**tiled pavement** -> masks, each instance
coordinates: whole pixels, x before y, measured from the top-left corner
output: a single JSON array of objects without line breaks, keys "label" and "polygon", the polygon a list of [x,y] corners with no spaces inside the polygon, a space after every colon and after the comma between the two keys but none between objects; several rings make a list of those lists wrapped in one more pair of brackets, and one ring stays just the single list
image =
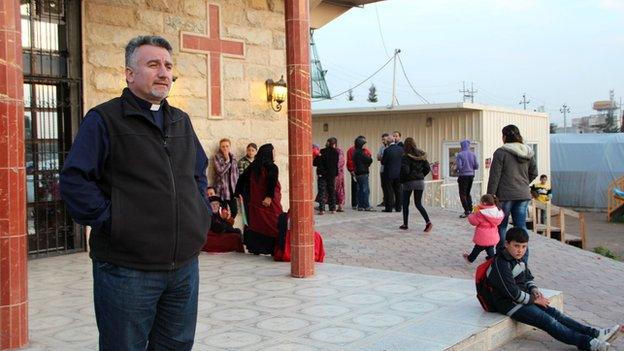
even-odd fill
[{"label": "tiled pavement", "polygon": [[[492,349],[513,338],[517,329],[505,316],[483,312],[474,298],[474,289],[472,280],[448,278],[325,263],[317,266],[317,275],[308,279],[290,278],[290,264],[273,262],[271,258],[234,253],[219,255],[202,254],[199,261],[201,277],[197,331],[194,350],[232,350],[251,351],[268,350],[381,351],[444,350],[450,347],[454,350]],[[85,253],[32,261],[30,265],[30,350],[97,350],[97,334],[92,304],[90,261]],[[561,305],[561,295],[556,295],[557,304]],[[553,291],[544,291],[549,296]]]},{"label": "tiled pavement", "polygon": [[[465,220],[458,218],[459,212],[441,209],[428,209],[435,229],[429,234],[423,234],[424,222],[412,206],[409,231],[402,231],[397,228],[402,222],[401,213],[370,213],[349,211],[342,214],[316,216],[316,229],[324,235],[327,253],[326,262],[448,277],[471,278],[476,265],[467,265],[460,254],[472,248],[472,228]],[[538,235],[531,235],[529,265],[539,286],[563,291],[565,311],[575,318],[593,325],[606,326],[624,322],[624,263],[608,259],[588,251],[581,250]],[[534,331],[504,346],[503,350],[572,350],[576,349],[555,341],[544,332]],[[624,336],[614,343],[614,350],[624,350]],[[591,236],[591,227],[587,234]]]},{"label": "tiled pavement", "polygon": [[[243,343],[233,349],[269,350],[268,340],[257,331],[266,328],[269,336],[277,329],[297,325],[304,333],[287,331],[277,334],[295,350],[357,350],[374,349],[367,338],[380,339],[373,335],[378,323],[391,323],[396,317],[381,318],[379,314],[372,318],[354,320],[360,316],[349,315],[358,302],[346,299],[349,287],[340,286],[339,280],[345,278],[353,284],[353,266],[447,277],[472,279],[474,267],[464,263],[460,253],[471,248],[472,228],[452,210],[430,210],[435,229],[427,236],[421,232],[424,224],[417,214],[413,215],[410,231],[399,231],[400,214],[351,212],[316,217],[318,230],[325,236],[326,262],[346,265],[319,265],[316,277],[310,281],[287,278],[288,264],[265,261],[269,268],[261,268],[256,277],[243,274],[258,265],[258,257],[238,255],[235,265],[227,262],[229,256],[215,256],[201,260],[203,281],[215,283],[206,278],[215,278],[216,284],[202,284],[197,344],[199,350],[217,349],[215,342]],[[31,350],[95,350],[96,329],[93,321],[89,261],[85,253],[30,261],[30,296]],[[623,321],[624,303],[622,289],[624,285],[624,264],[538,236],[531,236],[531,265],[540,286],[563,291],[566,311],[574,317],[589,323],[604,326]],[[555,341],[544,333],[535,331],[497,350],[574,350]],[[344,329],[323,330],[323,319],[313,314],[343,310],[337,324],[360,325],[359,340],[349,341],[348,337],[359,336]],[[278,309],[262,306],[261,300],[281,299],[281,307],[292,298],[308,301],[309,306],[299,306],[295,321]],[[371,292],[389,284],[382,284],[384,280],[407,276],[395,273],[374,271],[372,275],[361,269],[356,278],[372,281]],[[448,303],[448,309],[454,304],[475,303],[471,296],[472,282],[457,283],[464,291],[449,294],[462,297]],[[224,325],[231,322],[232,316],[244,316],[242,332],[257,335],[246,339],[243,334],[229,334]],[[424,308],[422,302],[443,305],[422,291],[414,309]],[[330,337],[344,337],[343,344],[333,345],[324,342]],[[314,309],[312,301],[328,303],[333,307]],[[398,297],[385,298],[389,307],[403,301]],[[624,342],[620,340],[615,343],[615,350],[624,350]],[[336,296],[323,296],[328,286]],[[409,323],[399,310],[400,323]],[[329,276],[334,278],[319,285],[315,285]],[[439,348],[443,340],[431,340]],[[246,292],[238,287],[243,285],[251,288]],[[422,281],[423,277],[415,277],[413,281]],[[283,291],[270,291],[277,286]],[[406,285],[397,280],[394,285]],[[384,327],[390,330],[398,325]],[[262,284],[272,280],[272,285]],[[397,349],[393,343],[389,349]],[[78,345],[72,349],[66,345]]]}]

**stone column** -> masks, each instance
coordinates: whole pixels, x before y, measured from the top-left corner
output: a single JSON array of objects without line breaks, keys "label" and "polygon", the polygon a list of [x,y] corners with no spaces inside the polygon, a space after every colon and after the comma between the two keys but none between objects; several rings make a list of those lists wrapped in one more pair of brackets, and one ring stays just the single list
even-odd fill
[{"label": "stone column", "polygon": [[24,347],[28,341],[27,284],[27,259],[25,167],[24,154],[23,76],[22,69],[22,53],[20,27],[20,0],[0,0],[0,7],[0,350]]},{"label": "stone column", "polygon": [[308,0],[285,0],[286,45],[288,98],[289,177],[290,191],[291,241],[292,258],[291,265],[291,274],[295,277],[303,278],[314,275],[314,250],[312,188],[313,181],[312,174],[312,132],[310,90],[309,27],[309,5]]}]

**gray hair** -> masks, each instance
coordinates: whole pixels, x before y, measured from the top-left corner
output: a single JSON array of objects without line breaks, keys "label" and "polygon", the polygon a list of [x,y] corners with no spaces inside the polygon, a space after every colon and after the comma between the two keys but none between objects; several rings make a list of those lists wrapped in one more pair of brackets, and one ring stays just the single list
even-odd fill
[{"label": "gray hair", "polygon": [[163,48],[167,50],[172,55],[172,47],[170,43],[164,38],[160,36],[147,35],[145,36],[138,36],[130,40],[127,45],[125,49],[125,63],[126,67],[135,67],[136,63],[136,56],[135,54],[138,48],[144,45],[149,45]]}]

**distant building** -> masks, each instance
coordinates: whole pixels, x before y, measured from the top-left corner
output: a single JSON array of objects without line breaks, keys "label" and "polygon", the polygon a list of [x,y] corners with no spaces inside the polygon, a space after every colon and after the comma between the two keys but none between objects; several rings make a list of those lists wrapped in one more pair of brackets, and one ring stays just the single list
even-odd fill
[{"label": "distant building", "polygon": [[607,115],[603,114],[593,114],[595,115],[584,116],[586,117],[574,118],[572,120],[572,126],[568,132],[571,133],[581,133],[585,134],[590,133],[600,133],[605,123],[606,123]]},{"label": "distant building", "polygon": [[[380,145],[379,138],[384,132],[401,131],[403,139],[413,136],[417,145],[427,153],[429,162],[439,162],[440,180],[428,183],[430,188],[443,185],[448,196],[457,196],[457,174],[454,168],[455,156],[460,150],[460,140],[470,139],[480,165],[476,173],[473,188],[475,193],[481,194],[485,192],[489,175],[489,168],[494,151],[502,145],[501,130],[506,124],[514,124],[518,126],[526,143],[535,150],[539,174],[550,174],[550,160],[549,117],[546,113],[461,102],[451,103],[400,106],[393,109],[379,107],[321,110],[313,110],[313,142],[323,146],[328,137],[336,137],[341,148],[345,151],[351,146],[358,135],[367,136],[367,146],[374,154]],[[371,203],[379,203],[382,199],[379,175],[379,162],[373,162],[370,171]],[[348,204],[351,195],[349,185],[345,188]],[[348,172],[344,181],[349,184]],[[425,180],[432,181],[432,173]]]}]

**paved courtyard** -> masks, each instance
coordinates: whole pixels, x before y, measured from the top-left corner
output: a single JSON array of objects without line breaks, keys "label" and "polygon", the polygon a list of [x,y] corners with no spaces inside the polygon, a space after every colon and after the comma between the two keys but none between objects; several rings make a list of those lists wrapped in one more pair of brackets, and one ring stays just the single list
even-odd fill
[{"label": "paved courtyard", "polygon": [[[348,211],[342,214],[315,216],[317,229],[325,236],[326,264],[318,265],[315,278],[302,280],[288,277],[289,264],[272,262],[270,258],[239,254],[203,255],[200,261],[203,281],[200,291],[200,307],[196,350],[441,350],[500,321],[502,317],[482,313],[475,300],[472,278],[475,265],[469,266],[462,260],[461,253],[471,248],[472,227],[453,210],[430,209],[434,230],[429,234],[422,234],[424,224],[418,215],[413,215],[409,231],[399,231],[400,213],[368,213]],[[31,344],[28,350],[95,350],[97,333],[94,322],[91,292],[90,262],[85,253],[30,261],[29,267]],[[564,309],[574,317],[591,324],[606,326],[622,321],[624,314],[624,264],[538,236],[532,236],[530,264],[540,286],[563,291]],[[531,331],[523,337],[494,349],[499,350],[575,350],[554,340],[543,332]],[[622,338],[615,343],[614,350],[624,350]],[[437,326],[437,332],[432,332],[431,325]]]},{"label": "paved courtyard", "polygon": [[[308,279],[290,278],[290,264],[276,263],[269,257],[233,253],[217,255],[203,253],[199,259],[201,276],[198,319],[195,350],[244,350],[248,351],[271,350],[341,350],[398,351],[425,350],[440,351],[450,349],[457,351],[495,349],[517,335],[519,328],[503,315],[483,312],[475,299],[472,280],[449,278],[325,263],[317,266],[316,276]],[[89,257],[85,253],[33,261],[30,266],[30,296],[31,344],[27,350],[97,350],[97,332],[92,304],[92,283]],[[561,294],[546,290],[545,294],[561,305]]]},{"label": "paved courtyard", "polygon": [[[460,254],[472,248],[471,240],[473,229],[464,219],[460,219],[458,211],[439,209],[428,209],[434,228],[430,234],[423,234],[424,222],[412,206],[409,231],[402,231],[397,228],[402,222],[401,213],[368,213],[348,211],[344,214],[327,215],[315,217],[317,229],[324,235],[328,262],[390,270],[459,278],[472,278],[476,265],[467,265]],[[529,266],[534,274],[538,285],[563,292],[565,311],[575,318],[593,325],[606,326],[624,322],[624,263],[608,259],[588,251],[578,249],[538,235],[531,235]],[[572,350],[576,349],[554,341],[546,333],[535,331],[505,346],[502,350]],[[612,349],[624,350],[624,338],[619,338]],[[591,236],[591,227],[587,234]]]}]

